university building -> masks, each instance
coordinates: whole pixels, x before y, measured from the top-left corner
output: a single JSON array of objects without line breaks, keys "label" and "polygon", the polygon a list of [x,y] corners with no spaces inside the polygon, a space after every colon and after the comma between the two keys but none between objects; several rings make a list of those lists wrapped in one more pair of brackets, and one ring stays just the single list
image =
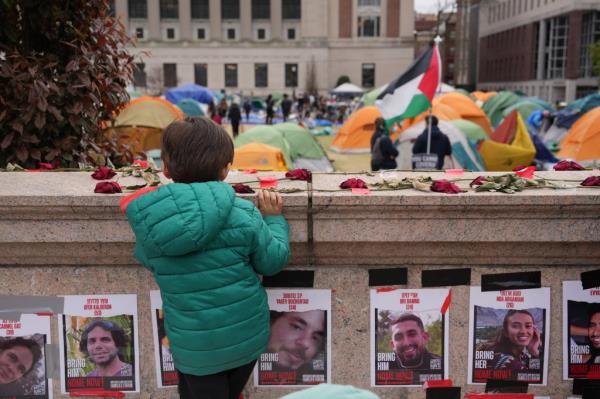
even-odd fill
[{"label": "university building", "polygon": [[590,46],[600,39],[600,0],[494,0],[496,1],[481,1],[479,19],[478,89],[489,90],[507,89],[521,91],[528,95],[538,96],[550,102],[563,101],[570,101],[598,90],[598,77],[593,77]]},{"label": "university building", "polygon": [[131,52],[143,56],[135,77],[135,86],[156,92],[185,83],[196,83],[210,88],[258,95],[274,91],[303,93],[309,91],[327,92],[334,87],[339,77],[345,75],[355,84],[366,89],[380,86],[392,80],[405,70],[413,60],[413,45],[414,13],[412,0],[115,0],[113,6],[116,14],[138,42]]}]

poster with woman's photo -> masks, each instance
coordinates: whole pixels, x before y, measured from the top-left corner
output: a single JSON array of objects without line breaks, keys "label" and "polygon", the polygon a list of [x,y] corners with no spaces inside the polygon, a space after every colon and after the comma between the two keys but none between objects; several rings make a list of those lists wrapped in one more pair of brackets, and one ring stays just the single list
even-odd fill
[{"label": "poster with woman's photo", "polygon": [[580,281],[563,281],[563,379],[580,378],[587,378],[600,379],[600,287],[584,290]]},{"label": "poster with woman's photo", "polygon": [[23,314],[19,320],[0,319],[0,399],[52,399],[52,382],[47,374],[45,345],[50,343],[50,318],[46,316],[40,316],[32,314]]},{"label": "poster with woman's photo", "polygon": [[266,352],[259,357],[254,374],[254,386],[304,386],[330,382],[331,374],[331,291],[322,289],[267,289],[271,321],[271,333]]},{"label": "poster with woman's photo", "polygon": [[470,302],[469,351],[468,384],[486,383],[488,379],[528,382],[530,384],[547,385],[549,328],[550,288],[482,292],[480,287],[471,287]]},{"label": "poster with woman's photo", "polygon": [[157,384],[159,388],[174,387],[178,386],[178,374],[175,368],[170,348],[169,340],[166,335],[164,324],[164,315],[162,307],[162,301],[159,290],[150,291],[150,296],[152,320],[154,342],[156,371]]},{"label": "poster with woman's photo", "polygon": [[58,326],[60,340],[61,390],[63,394],[80,391],[100,390],[113,391],[139,392],[139,361],[137,307],[137,297],[133,295],[80,295],[76,296],[65,296],[64,314],[59,315]]},{"label": "poster with woman's photo", "polygon": [[371,369],[371,386],[422,386],[426,381],[448,379],[448,309],[450,289],[371,289],[370,295]]}]

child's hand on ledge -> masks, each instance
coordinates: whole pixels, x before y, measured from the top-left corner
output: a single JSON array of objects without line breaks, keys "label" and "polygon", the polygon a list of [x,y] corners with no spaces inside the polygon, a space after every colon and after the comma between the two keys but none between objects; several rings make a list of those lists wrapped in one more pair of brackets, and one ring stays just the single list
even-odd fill
[{"label": "child's hand on ledge", "polygon": [[261,212],[263,216],[275,215],[279,215],[282,213],[283,203],[282,199],[279,193],[264,190],[260,190],[257,194],[257,207]]}]

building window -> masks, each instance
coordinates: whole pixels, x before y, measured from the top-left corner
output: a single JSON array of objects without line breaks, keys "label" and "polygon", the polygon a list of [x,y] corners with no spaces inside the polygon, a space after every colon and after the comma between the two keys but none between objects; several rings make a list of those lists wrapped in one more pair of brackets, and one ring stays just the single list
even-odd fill
[{"label": "building window", "polygon": [[192,19],[209,19],[209,0],[191,0],[191,15]]},{"label": "building window", "polygon": [[374,87],[375,83],[375,64],[373,63],[365,63],[367,64],[362,64],[362,86],[365,88],[370,88]]},{"label": "building window", "polygon": [[600,39],[600,11],[593,12],[587,13],[583,15],[579,65],[580,65],[580,77],[594,77],[590,47]]},{"label": "building window", "polygon": [[172,63],[164,63],[163,66],[163,79],[164,87],[166,88],[173,87],[177,86],[177,71],[176,64]]},{"label": "building window", "polygon": [[546,43],[548,43],[545,68],[546,72],[546,79],[564,78],[565,74],[568,30],[568,17],[564,16],[548,19],[548,34]]},{"label": "building window", "polygon": [[381,1],[382,0],[358,0],[358,7],[380,7]]},{"label": "building window", "polygon": [[134,82],[133,83],[135,87],[146,87],[147,83],[146,84],[146,79],[145,64],[143,63],[137,63],[136,68],[133,73],[133,78]]},{"label": "building window", "polygon": [[170,40],[174,40],[175,38],[175,29],[173,28],[167,28],[166,31],[166,38]]},{"label": "building window", "polygon": [[295,40],[296,38],[296,30],[292,28],[288,29],[287,30],[287,39],[290,40]]},{"label": "building window", "polygon": [[287,64],[286,62],[285,67],[285,86],[288,87],[297,87],[298,85],[298,64]]},{"label": "building window", "polygon": [[259,64],[255,64],[255,87],[268,87],[268,64],[264,63],[257,63]]},{"label": "building window", "polygon": [[136,28],[135,29],[135,35],[137,39],[144,39],[144,29],[140,27]]},{"label": "building window", "polygon": [[225,64],[225,87],[237,87],[238,85],[238,68],[237,64]]},{"label": "building window", "polygon": [[199,63],[201,64],[194,64],[194,80],[196,84],[207,87],[207,64]]},{"label": "building window", "polygon": [[128,12],[129,18],[138,19],[147,19],[147,0],[128,0]]},{"label": "building window", "polygon": [[178,0],[160,0],[160,19],[179,19],[178,10]]},{"label": "building window", "polygon": [[221,19],[240,19],[240,7],[239,0],[221,0]]},{"label": "building window", "polygon": [[259,28],[261,29],[257,29],[257,39],[260,40],[265,40],[266,36],[266,32],[264,28]]},{"label": "building window", "polygon": [[291,19],[293,20],[297,20],[301,19],[301,0],[282,0],[282,19],[285,20]]},{"label": "building window", "polygon": [[206,38],[206,33],[204,28],[198,28],[197,31],[197,39],[200,40],[205,40]]},{"label": "building window", "polygon": [[270,0],[252,0],[252,19],[270,19]]},{"label": "building window", "polygon": [[380,37],[380,16],[359,16],[358,19],[358,34],[357,32],[358,37]]},{"label": "building window", "polygon": [[228,28],[227,31],[227,39],[230,40],[235,40],[236,38],[236,33],[234,28]]}]

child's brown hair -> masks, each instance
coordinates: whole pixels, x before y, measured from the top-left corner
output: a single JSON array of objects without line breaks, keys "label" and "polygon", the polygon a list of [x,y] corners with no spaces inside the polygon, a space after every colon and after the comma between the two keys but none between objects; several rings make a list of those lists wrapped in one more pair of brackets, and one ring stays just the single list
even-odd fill
[{"label": "child's brown hair", "polygon": [[173,181],[180,183],[188,183],[214,181],[221,180],[221,174],[228,164],[233,162],[234,148],[232,139],[224,129],[205,117],[189,117],[181,121],[174,121],[165,128],[162,138],[161,157]]}]

